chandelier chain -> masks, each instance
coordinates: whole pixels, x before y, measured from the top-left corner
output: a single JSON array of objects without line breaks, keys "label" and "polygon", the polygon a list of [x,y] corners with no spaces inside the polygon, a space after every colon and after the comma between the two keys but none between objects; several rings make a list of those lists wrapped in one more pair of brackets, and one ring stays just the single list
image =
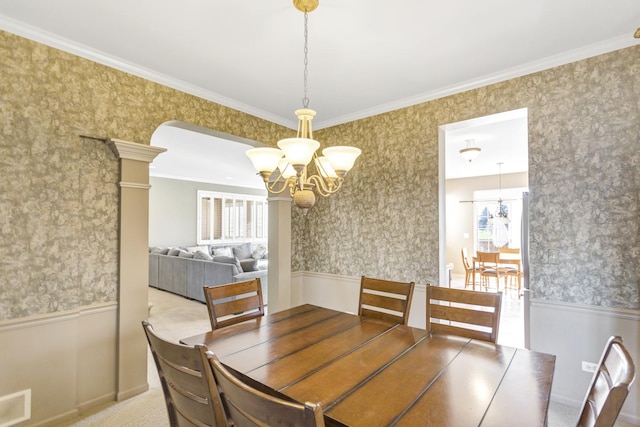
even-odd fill
[{"label": "chandelier chain", "polygon": [[308,91],[308,12],[305,11],[304,14],[304,76],[304,96],[302,100],[303,107],[308,109],[309,99],[307,95]]}]

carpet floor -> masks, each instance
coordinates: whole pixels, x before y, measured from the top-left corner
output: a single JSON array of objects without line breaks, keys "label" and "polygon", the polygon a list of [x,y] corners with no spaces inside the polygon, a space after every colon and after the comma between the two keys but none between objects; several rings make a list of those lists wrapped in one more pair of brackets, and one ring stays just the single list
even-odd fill
[{"label": "carpet floor", "polygon": [[[149,352],[148,361],[148,376],[149,390],[139,395],[121,402],[114,402],[92,410],[61,425],[67,427],[73,426],[82,427],[163,427],[169,425],[164,399],[162,391],[155,366]],[[149,287],[149,301],[152,306],[150,310],[149,320],[158,334],[168,339],[177,341],[181,338],[201,333],[210,330],[210,325],[206,305]],[[579,409],[551,401],[548,417],[548,427],[567,427],[576,425]],[[632,427],[632,425],[618,420],[616,427]],[[515,419],[513,425],[518,425]]]}]

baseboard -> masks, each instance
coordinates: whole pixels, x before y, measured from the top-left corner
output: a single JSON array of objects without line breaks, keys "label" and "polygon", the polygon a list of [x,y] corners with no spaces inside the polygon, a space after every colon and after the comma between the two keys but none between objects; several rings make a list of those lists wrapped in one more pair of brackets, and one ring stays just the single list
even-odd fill
[{"label": "baseboard", "polygon": [[116,393],[109,393],[102,396],[83,403],[78,406],[78,412],[81,414],[92,411],[97,407],[111,403],[115,403],[116,399]]},{"label": "baseboard", "polygon": [[145,392],[149,390],[149,386],[147,382],[144,384],[133,388],[128,390],[117,393],[116,400],[118,401],[122,401],[138,395]]},{"label": "baseboard", "polygon": [[32,427],[53,427],[69,421],[75,418],[79,417],[79,412],[77,409],[73,409],[62,414],[43,420],[37,422],[29,425]]}]

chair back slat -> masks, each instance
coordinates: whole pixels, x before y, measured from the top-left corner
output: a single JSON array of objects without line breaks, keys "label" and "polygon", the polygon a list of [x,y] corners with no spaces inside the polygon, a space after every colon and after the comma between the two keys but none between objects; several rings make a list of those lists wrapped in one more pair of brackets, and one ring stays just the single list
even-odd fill
[{"label": "chair back slat", "polygon": [[502,296],[502,292],[480,292],[432,286],[427,284],[427,309],[426,320],[427,330],[438,333],[452,334],[485,341],[496,342],[498,336]]},{"label": "chair back slat", "polygon": [[204,426],[218,427],[227,426],[227,417],[211,370],[206,356],[207,348],[200,345],[192,347],[166,341],[157,335],[148,321],[142,323],[156,366],[162,387],[171,426]]},{"label": "chair back slat", "polygon": [[218,359],[213,353],[208,352],[209,362],[216,380],[218,384],[230,418],[236,427],[275,426],[325,427],[324,416],[320,405],[311,403],[301,404],[270,395],[256,389],[243,382],[232,374]]},{"label": "chair back slat", "polygon": [[216,329],[264,316],[264,307],[262,289],[260,279],[257,278],[252,280],[211,287],[204,287],[205,299],[209,314],[212,329]]},{"label": "chair back slat", "polygon": [[623,404],[628,394],[629,389],[635,378],[635,368],[632,357],[623,344],[622,338],[618,336],[611,336],[607,342],[596,371],[584,399],[578,423],[578,427],[612,427],[615,423]]},{"label": "chair back slat", "polygon": [[399,282],[370,278],[362,276],[361,280],[360,295],[358,306],[358,314],[361,316],[369,317],[406,325],[408,321],[410,309],[415,283],[413,282]]}]

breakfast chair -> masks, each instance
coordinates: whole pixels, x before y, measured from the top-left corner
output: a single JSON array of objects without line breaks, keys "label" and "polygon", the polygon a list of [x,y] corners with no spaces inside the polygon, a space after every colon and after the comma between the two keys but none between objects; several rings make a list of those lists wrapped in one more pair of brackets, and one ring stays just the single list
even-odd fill
[{"label": "breakfast chair", "polygon": [[362,276],[361,280],[360,295],[358,306],[358,315],[368,317],[380,319],[395,323],[406,325],[408,322],[410,309],[415,283],[413,282],[406,283],[370,278]]},{"label": "breakfast chair", "polygon": [[468,253],[466,248],[462,248],[461,251],[462,261],[465,271],[465,288],[471,285],[475,291],[475,277],[476,271],[473,266],[472,261],[470,263]]},{"label": "breakfast chair", "polygon": [[497,339],[501,312],[502,292],[485,292],[456,289],[434,286],[427,284],[426,325],[426,329],[431,332],[456,335],[495,343]]},{"label": "breakfast chair", "polygon": [[630,354],[623,344],[621,336],[612,336],[607,341],[597,369],[592,378],[591,383],[584,399],[577,427],[613,427],[624,402],[628,394],[629,389],[635,378],[635,367]]},{"label": "breakfast chair", "polygon": [[499,260],[500,252],[482,252],[478,251],[476,255],[481,281],[486,290],[488,288],[489,278],[496,278],[496,291],[499,291],[500,287],[499,285],[500,279],[506,277],[506,269],[499,266]]},{"label": "breakfast chair", "polygon": [[260,279],[256,278],[248,281],[236,282],[230,284],[208,287],[204,287],[205,298],[211,324],[213,330],[252,319],[264,316],[265,311],[264,307],[262,289]]},{"label": "breakfast chair", "polygon": [[148,321],[143,321],[142,325],[146,335],[160,379],[171,426],[209,426],[216,427],[227,426],[227,417],[206,355],[207,347],[200,345],[192,347],[166,341],[157,335]]},{"label": "breakfast chair", "polygon": [[222,398],[226,404],[227,412],[234,426],[238,427],[271,426],[325,427],[324,416],[320,404],[309,403],[301,404],[282,399],[262,392],[246,384],[231,373],[211,351],[207,353],[212,372],[220,389]]}]

